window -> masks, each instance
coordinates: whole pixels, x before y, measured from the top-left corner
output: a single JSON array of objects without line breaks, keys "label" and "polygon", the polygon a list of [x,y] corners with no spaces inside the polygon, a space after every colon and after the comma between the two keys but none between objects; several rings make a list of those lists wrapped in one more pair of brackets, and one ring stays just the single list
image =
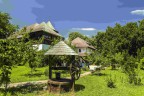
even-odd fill
[{"label": "window", "polygon": [[81,49],[79,49],[79,52],[81,52]]}]

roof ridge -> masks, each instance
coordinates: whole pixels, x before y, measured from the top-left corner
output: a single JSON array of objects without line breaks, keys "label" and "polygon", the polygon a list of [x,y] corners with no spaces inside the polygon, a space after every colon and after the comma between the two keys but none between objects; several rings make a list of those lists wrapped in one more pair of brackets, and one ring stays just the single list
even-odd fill
[{"label": "roof ridge", "polygon": [[76,46],[77,47],[88,47],[92,48],[94,46],[92,46],[85,40],[79,37],[75,38],[74,40],[72,40],[71,44]]},{"label": "roof ridge", "polygon": [[55,29],[50,21],[49,21],[45,24],[47,24],[47,26],[54,30],[55,30]]},{"label": "roof ridge", "polygon": [[44,54],[46,55],[78,55],[76,52],[63,41],[61,41],[56,44],[50,49]]}]

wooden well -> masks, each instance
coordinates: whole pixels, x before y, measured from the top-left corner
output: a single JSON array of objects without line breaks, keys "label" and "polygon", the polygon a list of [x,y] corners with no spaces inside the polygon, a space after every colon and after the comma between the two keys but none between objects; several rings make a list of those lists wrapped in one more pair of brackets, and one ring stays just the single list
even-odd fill
[{"label": "wooden well", "polygon": [[[49,73],[48,88],[49,92],[54,92],[58,93],[56,92],[61,93],[63,91],[67,91],[74,90],[75,80],[75,74],[72,74],[70,78],[69,79],[67,78],[63,78],[55,79],[57,78],[52,78],[52,70],[65,70],[69,71],[73,66],[73,62],[71,62],[71,67],[70,65],[68,66],[54,66],[55,64],[51,64],[50,62],[49,67]],[[62,41],[59,42],[59,43],[55,45],[45,53],[45,55],[49,55],[50,57],[59,56],[71,56],[72,61],[76,60],[74,59],[76,58],[74,57],[79,55],[74,51],[66,44]],[[71,70],[72,73],[74,73],[73,71],[75,70]],[[56,63],[58,61],[54,62]]]}]

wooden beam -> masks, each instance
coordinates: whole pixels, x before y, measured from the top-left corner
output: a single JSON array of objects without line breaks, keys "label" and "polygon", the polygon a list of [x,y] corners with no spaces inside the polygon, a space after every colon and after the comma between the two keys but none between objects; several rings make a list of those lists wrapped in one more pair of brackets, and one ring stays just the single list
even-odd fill
[{"label": "wooden beam", "polygon": [[[52,79],[52,66],[50,62],[49,65],[49,79]],[[50,56],[49,59],[50,61]]]},{"label": "wooden beam", "polygon": [[[73,71],[75,70],[71,70],[73,74],[74,73],[73,75],[72,73],[71,80],[72,80],[71,89],[72,91],[76,91],[74,90],[75,88],[75,73]],[[72,56],[72,60],[75,60],[75,56]],[[73,63],[72,66],[73,68]]]},{"label": "wooden beam", "polygon": [[70,70],[70,68],[68,67],[51,67],[51,69],[56,70]]}]

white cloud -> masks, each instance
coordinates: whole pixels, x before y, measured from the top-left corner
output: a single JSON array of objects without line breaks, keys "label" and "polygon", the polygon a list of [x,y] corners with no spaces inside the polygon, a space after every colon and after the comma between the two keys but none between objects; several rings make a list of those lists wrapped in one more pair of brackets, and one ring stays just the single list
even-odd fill
[{"label": "white cloud", "polygon": [[143,15],[144,17],[144,10],[135,10],[130,12],[132,13],[130,14],[139,15]]},{"label": "white cloud", "polygon": [[73,30],[77,30],[90,31],[95,31],[97,29],[93,28],[72,28]]}]

